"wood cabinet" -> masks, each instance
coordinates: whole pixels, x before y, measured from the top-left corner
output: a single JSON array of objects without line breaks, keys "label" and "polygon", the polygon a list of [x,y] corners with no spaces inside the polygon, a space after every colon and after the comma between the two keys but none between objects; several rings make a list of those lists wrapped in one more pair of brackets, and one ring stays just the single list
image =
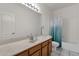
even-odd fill
[{"label": "wood cabinet", "polygon": [[52,50],[52,40],[50,39],[47,40],[39,44],[37,44],[37,45],[32,47],[27,50],[27,49],[24,51],[18,54],[15,55],[18,56],[49,56],[51,54]]},{"label": "wood cabinet", "polygon": [[47,56],[48,54],[48,45],[47,45],[43,47],[42,48],[42,56]]},{"label": "wood cabinet", "polygon": [[48,51],[49,55],[50,55],[52,51],[52,40],[50,38],[48,47],[49,49]]},{"label": "wood cabinet", "polygon": [[32,56],[36,56],[34,55],[38,56],[39,55],[40,57],[41,53],[41,44],[37,45],[29,49],[29,55]]},{"label": "wood cabinet", "polygon": [[49,45],[48,41],[48,40],[42,43],[42,56],[47,56],[48,54],[48,43]]},{"label": "wood cabinet", "polygon": [[37,51],[30,56],[41,56],[41,50],[39,50]]},{"label": "wood cabinet", "polygon": [[48,46],[48,40],[42,43],[42,47],[46,46],[47,44]]}]

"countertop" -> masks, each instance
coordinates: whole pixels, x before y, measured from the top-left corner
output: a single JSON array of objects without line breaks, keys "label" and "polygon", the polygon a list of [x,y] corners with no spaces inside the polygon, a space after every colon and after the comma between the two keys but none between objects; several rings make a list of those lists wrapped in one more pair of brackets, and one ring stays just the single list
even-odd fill
[{"label": "countertop", "polygon": [[34,46],[47,40],[53,37],[50,36],[48,35],[46,36],[38,36],[36,41],[32,43],[33,42],[30,42],[29,38],[24,39],[19,41],[14,42],[3,45],[0,45],[0,56],[12,56],[18,53],[30,48]]}]

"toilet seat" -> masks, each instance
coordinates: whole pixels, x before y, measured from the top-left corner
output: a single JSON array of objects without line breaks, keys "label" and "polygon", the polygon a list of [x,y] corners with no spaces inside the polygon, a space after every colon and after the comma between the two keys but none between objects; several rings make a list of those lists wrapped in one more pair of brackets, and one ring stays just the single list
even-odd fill
[{"label": "toilet seat", "polygon": [[52,46],[56,49],[59,45],[59,43],[58,42],[52,41]]}]

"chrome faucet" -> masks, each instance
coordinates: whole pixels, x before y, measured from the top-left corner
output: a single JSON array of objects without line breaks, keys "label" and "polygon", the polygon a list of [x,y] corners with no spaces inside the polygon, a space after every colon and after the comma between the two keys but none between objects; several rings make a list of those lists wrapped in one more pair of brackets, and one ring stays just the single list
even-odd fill
[{"label": "chrome faucet", "polygon": [[30,36],[30,40],[34,41],[33,40],[33,36],[31,32]]},{"label": "chrome faucet", "polygon": [[31,32],[30,37],[31,42],[35,42],[37,40],[37,36],[36,38]]}]

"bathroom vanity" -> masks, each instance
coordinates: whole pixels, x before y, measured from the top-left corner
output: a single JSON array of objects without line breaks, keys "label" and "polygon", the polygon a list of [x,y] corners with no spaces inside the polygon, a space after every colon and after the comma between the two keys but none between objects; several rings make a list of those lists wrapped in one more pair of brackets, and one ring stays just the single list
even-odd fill
[{"label": "bathroom vanity", "polygon": [[51,39],[49,39],[36,45],[32,47],[21,52],[15,55],[18,56],[47,56],[51,54],[52,50],[52,43]]},{"label": "bathroom vanity", "polygon": [[20,41],[15,42],[4,45],[1,45],[0,48],[0,55],[2,55],[5,56],[3,55],[8,56],[13,56],[11,55],[16,56],[49,56],[51,54],[52,50],[52,42],[51,38],[53,37],[50,36],[39,36],[37,40],[34,42],[30,42],[30,40],[29,39],[25,39]]}]

